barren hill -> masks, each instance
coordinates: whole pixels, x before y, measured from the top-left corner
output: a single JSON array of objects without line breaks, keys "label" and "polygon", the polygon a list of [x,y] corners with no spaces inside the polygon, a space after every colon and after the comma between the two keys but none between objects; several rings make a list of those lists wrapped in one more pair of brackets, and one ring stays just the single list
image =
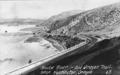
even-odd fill
[{"label": "barren hill", "polygon": [[[120,57],[119,59],[120,53],[120,3],[116,3],[118,4],[114,4],[86,11],[69,16],[65,18],[59,19],[50,23],[48,29],[44,35],[45,38],[51,40],[53,40],[57,42],[61,45],[68,49],[75,46],[83,41],[87,42],[88,43],[84,46],[77,49],[78,51],[78,53],[74,54],[74,52],[71,56],[58,60],[60,61],[54,61],[56,62],[52,65],[70,65],[68,66],[75,65],[83,65],[87,64],[92,65],[98,65],[102,64],[107,65],[112,65],[113,74],[109,74],[112,75],[120,75]],[[99,70],[94,72],[97,72],[93,74],[97,75],[99,71]],[[101,71],[100,70],[100,75],[103,75]],[[39,34],[36,35],[40,35],[40,32],[36,32]],[[38,73],[39,73],[37,69],[35,72]],[[33,73],[34,75],[34,72]]]}]

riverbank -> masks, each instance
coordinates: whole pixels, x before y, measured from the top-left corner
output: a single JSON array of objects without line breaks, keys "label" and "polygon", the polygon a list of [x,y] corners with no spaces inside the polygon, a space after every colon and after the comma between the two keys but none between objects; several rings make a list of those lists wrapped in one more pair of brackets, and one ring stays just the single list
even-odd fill
[{"label": "riverbank", "polygon": [[[9,72],[21,67],[40,60],[41,59],[46,57],[52,54],[55,54],[56,52],[56,48],[53,47],[48,41],[43,39],[44,38],[39,38],[39,40],[34,38],[32,38],[30,37],[34,37],[33,36],[32,32],[28,33],[30,32],[22,31],[18,31],[22,28],[26,26],[21,27],[23,26],[14,26],[16,27],[12,26],[13,27],[9,26],[7,28],[7,24],[6,26],[1,26],[4,28],[0,28],[0,29],[4,29],[0,31],[0,47],[1,45],[0,50],[0,75],[4,75]],[[27,38],[30,38],[28,41],[30,41],[30,42],[26,43],[25,40],[29,39]],[[4,33],[4,30],[7,30],[8,28],[8,32],[6,33]],[[32,39],[32,41],[36,41],[35,42],[31,42]],[[50,47],[49,48],[47,47],[46,46],[46,45]],[[14,28],[18,27],[17,29]],[[31,61],[29,64],[30,59]],[[15,31],[13,30],[15,29]],[[10,31],[11,30],[13,31]]]},{"label": "riverbank", "polygon": [[46,40],[50,42],[54,47],[60,51],[64,50],[65,49],[66,49],[64,45],[63,47],[63,45],[59,43],[55,40],[48,38],[50,39],[44,38]]}]

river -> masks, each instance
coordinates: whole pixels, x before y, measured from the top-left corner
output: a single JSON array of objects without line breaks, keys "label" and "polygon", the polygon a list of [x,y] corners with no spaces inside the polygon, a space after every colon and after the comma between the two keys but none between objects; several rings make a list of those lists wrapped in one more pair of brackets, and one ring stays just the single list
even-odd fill
[{"label": "river", "polygon": [[[41,39],[39,42],[35,42],[27,43],[24,42],[25,40],[32,36],[32,33],[31,35],[29,30],[29,32],[27,31],[19,31],[24,28],[34,27],[34,25],[28,25],[24,26],[26,25],[16,26],[0,25],[0,75],[4,75],[4,74],[9,72],[26,65],[32,62],[34,62],[40,60],[40,59],[45,57],[51,54],[56,53],[56,51],[57,49],[52,46],[52,44],[42,38]],[[45,46],[49,46],[49,48],[47,47]],[[27,33],[29,34],[26,34]]]}]

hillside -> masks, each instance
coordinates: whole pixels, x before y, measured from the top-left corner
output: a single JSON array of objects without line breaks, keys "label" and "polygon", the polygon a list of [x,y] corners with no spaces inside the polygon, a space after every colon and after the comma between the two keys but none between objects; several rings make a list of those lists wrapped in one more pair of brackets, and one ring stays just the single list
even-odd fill
[{"label": "hillside", "polygon": [[73,11],[69,11],[63,12],[57,15],[55,15],[49,18],[39,25],[37,26],[46,26],[48,29],[51,28],[51,24],[52,26],[55,21],[55,23],[59,23],[57,21],[65,19],[67,19],[67,17],[77,14],[81,12],[81,10],[71,10]]},{"label": "hillside", "polygon": [[0,24],[3,25],[1,24],[14,25],[20,25],[29,24],[29,25],[33,24],[37,25],[43,23],[45,21],[41,19],[28,19],[30,18],[26,19],[20,18],[16,18],[14,19],[0,19]]},{"label": "hillside", "polygon": [[[77,38],[81,39],[81,37],[90,36],[95,36],[106,39],[115,37],[120,35],[119,33],[119,29],[120,25],[119,27],[120,17],[120,4],[118,3],[119,4],[114,4],[98,8],[86,11],[83,11],[83,12],[68,16],[67,18],[65,15],[65,18],[59,19],[59,16],[58,19],[53,21],[49,24],[48,25],[48,31],[47,29],[46,34],[44,34],[46,38],[53,39],[57,41],[60,41],[55,38],[58,38],[58,36],[60,40],[60,36],[62,41],[60,43],[64,44],[65,43],[66,43],[64,39],[62,39],[62,37],[71,37],[71,39]],[[36,34],[39,35],[39,33],[42,33],[38,31]]]},{"label": "hillside", "polygon": [[[120,67],[119,69],[120,63],[120,57],[119,59],[120,53],[120,42],[119,44],[120,38],[120,3],[116,3],[118,4],[114,4],[90,10],[84,11],[83,12],[72,15],[65,18],[59,19],[57,21],[53,21],[49,24],[49,28],[46,32],[43,37],[47,39],[51,39],[56,41],[63,46],[64,46],[67,48],[73,47],[74,46],[83,41],[86,41],[86,43],[89,39],[90,44],[87,44],[81,48],[79,48],[80,52],[83,51],[82,53],[77,53],[73,55],[60,60],[54,63],[53,65],[74,65],[72,64],[81,65],[87,64],[94,65],[98,65],[102,64],[109,65],[111,64],[113,69],[113,74],[111,75],[120,75]],[[40,36],[39,32],[35,33],[38,34],[35,36]],[[94,42],[93,42],[94,40],[92,39],[96,39],[98,41]],[[70,61],[67,63],[65,62]],[[35,71],[38,73],[40,73],[36,71],[38,70]]]},{"label": "hillside", "polygon": [[[66,19],[59,20],[55,22],[54,21],[52,25],[51,23],[51,26],[50,31],[52,31],[52,33],[56,33],[61,34],[61,33],[67,35],[75,35],[79,33],[84,32],[86,33],[91,31],[92,32],[105,31],[107,32],[112,31],[119,26],[120,12],[120,10],[119,5],[110,5],[108,6],[102,7],[98,9],[99,8],[95,9],[86,11],[79,14],[77,14],[73,16],[71,16]],[[114,28],[113,26],[114,24]]]}]

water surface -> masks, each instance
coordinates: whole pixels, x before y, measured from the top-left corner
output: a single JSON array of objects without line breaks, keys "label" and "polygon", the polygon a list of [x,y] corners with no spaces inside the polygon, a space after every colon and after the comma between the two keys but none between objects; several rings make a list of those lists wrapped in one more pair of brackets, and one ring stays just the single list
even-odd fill
[{"label": "water surface", "polygon": [[[33,35],[31,34],[27,34],[19,31],[20,29],[29,27],[31,26],[25,26],[27,27],[23,26],[24,27],[20,26],[10,26],[12,27],[5,25],[7,26],[0,26],[0,75],[4,75],[6,73],[14,70],[23,66],[30,63],[29,62],[31,59],[31,62],[39,61],[40,59],[45,57],[56,52],[56,48],[53,47],[52,44],[42,38],[37,42],[25,43],[24,41]],[[3,31],[7,30],[8,32],[6,33]],[[48,45],[49,47],[49,48],[47,47]]]}]

